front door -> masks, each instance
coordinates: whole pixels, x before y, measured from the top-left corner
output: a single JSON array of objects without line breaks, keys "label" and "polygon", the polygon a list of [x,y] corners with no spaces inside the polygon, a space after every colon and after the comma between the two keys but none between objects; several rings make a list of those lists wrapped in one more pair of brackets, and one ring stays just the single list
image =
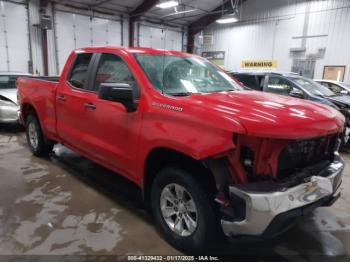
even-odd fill
[{"label": "front door", "polygon": [[86,134],[91,138],[89,148],[93,153],[95,158],[97,158],[122,174],[130,176],[134,175],[136,170],[135,161],[135,157],[137,153],[138,145],[138,137],[141,124],[141,114],[138,110],[135,112],[127,112],[124,106],[120,103],[104,100],[98,98],[98,93],[101,83],[126,83],[135,88],[135,99],[138,99],[139,95],[138,87],[134,77],[128,66],[121,57],[115,54],[107,53],[99,54],[95,77],[92,78],[91,91],[94,92],[89,102],[95,107],[89,116],[89,122],[85,130]]}]

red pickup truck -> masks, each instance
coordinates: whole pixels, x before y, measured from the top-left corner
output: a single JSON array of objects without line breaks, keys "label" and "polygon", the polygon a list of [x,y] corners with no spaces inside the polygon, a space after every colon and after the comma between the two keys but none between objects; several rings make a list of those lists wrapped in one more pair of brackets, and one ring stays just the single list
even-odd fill
[{"label": "red pickup truck", "polygon": [[339,138],[344,126],[344,117],[337,111],[327,106],[293,98],[252,91],[244,91],[223,71],[203,58],[181,52],[136,48],[99,47],[79,49],[71,53],[59,78],[22,77],[18,81],[21,121],[25,124],[28,143],[33,153],[38,156],[44,156],[50,153],[55,143],[60,143],[131,180],[142,189],[144,199],[152,211],[156,224],[167,240],[178,248],[194,251],[209,247],[223,232],[227,237],[244,236],[271,237],[289,228],[297,218],[319,206],[331,205],[338,197],[344,163],[338,153]]}]

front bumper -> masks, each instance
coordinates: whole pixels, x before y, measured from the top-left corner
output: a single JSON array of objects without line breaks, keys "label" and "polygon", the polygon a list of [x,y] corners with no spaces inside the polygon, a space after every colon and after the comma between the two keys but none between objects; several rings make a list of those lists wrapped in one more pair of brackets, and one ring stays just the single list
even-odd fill
[{"label": "front bumper", "polygon": [[0,106],[0,123],[16,123],[19,121],[20,107],[16,105],[12,105],[6,106],[8,105],[4,105]]},{"label": "front bumper", "polygon": [[311,211],[319,206],[332,204],[340,195],[340,188],[342,173],[344,167],[344,163],[339,155],[336,154],[334,161],[319,173],[311,176],[304,180],[304,182],[291,187],[285,187],[277,185],[271,186],[264,186],[260,183],[237,186],[230,186],[229,190],[231,204],[240,214],[238,219],[222,219],[221,221],[223,232],[229,237],[237,235],[254,236],[274,235],[290,224],[298,217],[299,217],[307,211]]}]

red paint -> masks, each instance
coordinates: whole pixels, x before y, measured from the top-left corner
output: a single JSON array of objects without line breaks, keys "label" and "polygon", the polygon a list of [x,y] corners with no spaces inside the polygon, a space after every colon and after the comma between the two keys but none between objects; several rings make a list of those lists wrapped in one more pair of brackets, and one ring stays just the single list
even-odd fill
[{"label": "red paint", "polygon": [[[154,89],[132,55],[137,52],[153,54],[164,54],[182,56],[192,56],[181,52],[148,49],[102,47],[82,49],[78,52],[102,52],[118,54],[125,60],[134,75],[141,92],[137,112],[127,113],[121,104],[99,99],[96,93],[79,91],[71,88],[65,80],[76,50],[70,55],[64,68],[58,84],[29,78],[22,78],[18,80],[19,93],[21,106],[29,104],[35,108],[46,136],[68,146],[89,158],[129,178],[138,184],[142,185],[145,161],[151,150],[160,147],[176,150],[196,159],[202,159],[227,152],[234,155],[230,160],[237,183],[244,183],[246,179],[245,175],[236,163],[239,157],[234,150],[240,144],[248,144],[259,150],[259,164],[253,168],[263,174],[274,173],[277,156],[285,144],[290,140],[311,138],[341,132],[344,125],[344,117],[337,111],[327,106],[294,98],[252,91],[241,91],[204,94],[196,94],[186,97],[174,97],[163,95]],[[84,108],[84,103],[93,102],[98,107],[92,111]],[[156,105],[161,104],[181,108],[181,112]],[[233,134],[240,134],[237,146],[233,142]],[[63,95],[68,100],[63,103],[56,98]]]}]

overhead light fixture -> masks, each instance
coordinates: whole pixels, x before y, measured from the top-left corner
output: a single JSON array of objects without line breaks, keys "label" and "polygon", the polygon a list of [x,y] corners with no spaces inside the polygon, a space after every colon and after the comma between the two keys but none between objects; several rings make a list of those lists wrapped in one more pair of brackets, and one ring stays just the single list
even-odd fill
[{"label": "overhead light fixture", "polygon": [[221,24],[226,24],[238,22],[238,18],[234,15],[236,14],[228,14],[230,15],[225,15],[215,21],[218,23]]},{"label": "overhead light fixture", "polygon": [[169,1],[160,2],[160,3],[155,6],[162,9],[163,9],[175,7],[179,5],[178,1],[171,0]]},{"label": "overhead light fixture", "polygon": [[192,10],[179,11],[166,15],[162,16],[162,18],[176,15],[184,14],[192,12],[197,11],[197,9],[190,9]]}]

